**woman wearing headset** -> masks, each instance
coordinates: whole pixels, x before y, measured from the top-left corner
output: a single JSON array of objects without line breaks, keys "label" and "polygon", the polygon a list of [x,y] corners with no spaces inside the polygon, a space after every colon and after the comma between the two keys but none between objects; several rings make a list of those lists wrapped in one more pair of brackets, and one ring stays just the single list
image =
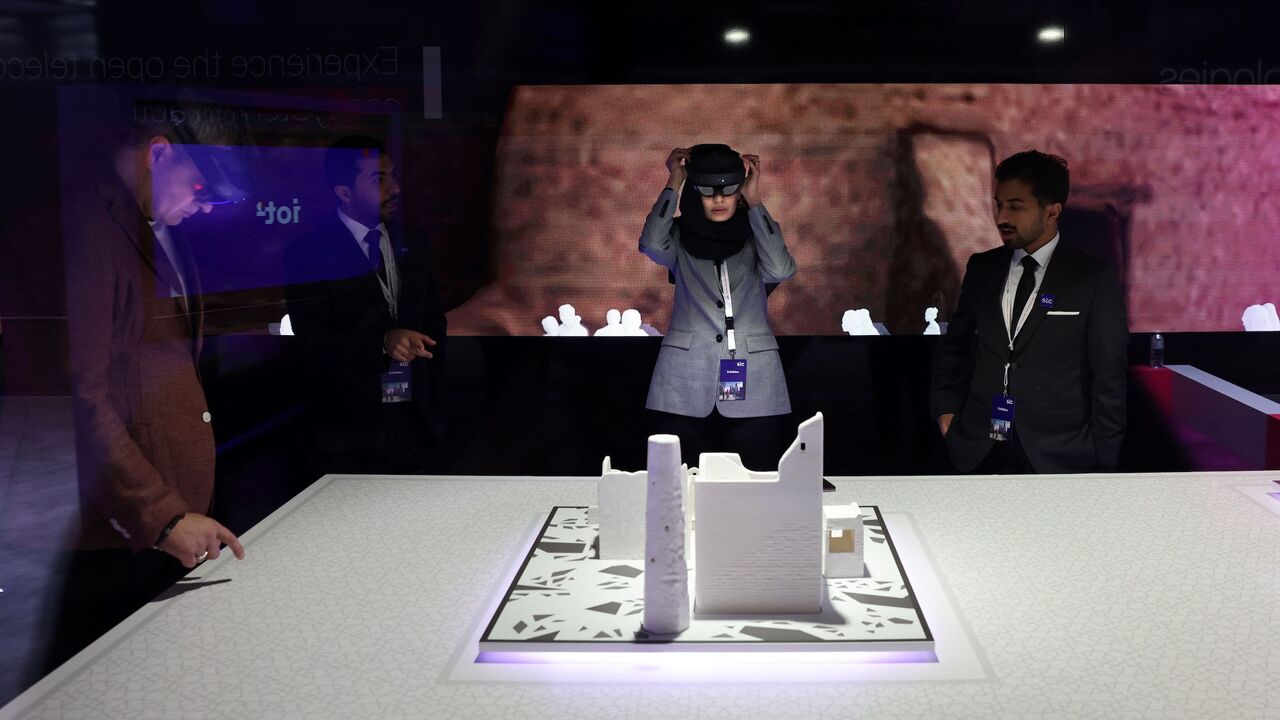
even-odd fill
[{"label": "woman wearing headset", "polygon": [[681,436],[684,460],[694,466],[701,452],[739,452],[748,468],[762,471],[777,468],[780,432],[778,416],[790,413],[790,401],[775,338],[767,318],[767,285],[779,283],[793,276],[797,265],[786,247],[781,229],[760,201],[761,159],[756,155],[741,155],[723,143],[673,149],[666,162],[670,179],[646,219],[639,249],[669,271],[676,290],[671,318],[651,380],[646,407],[655,412],[656,430]]}]

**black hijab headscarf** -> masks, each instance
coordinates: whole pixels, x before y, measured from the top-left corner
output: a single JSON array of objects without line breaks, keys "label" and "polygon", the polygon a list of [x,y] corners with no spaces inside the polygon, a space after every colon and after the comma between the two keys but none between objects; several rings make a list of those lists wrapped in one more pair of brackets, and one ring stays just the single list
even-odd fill
[{"label": "black hijab headscarf", "polygon": [[742,185],[745,181],[744,165],[740,154],[724,144],[701,144],[690,147],[690,158],[686,166],[688,175],[679,200],[681,215],[674,220],[680,231],[680,242],[693,257],[721,261],[739,252],[751,237],[751,227],[741,199],[741,190],[735,199],[741,205],[730,220],[718,222],[707,219],[701,200],[701,196],[691,185],[708,185],[716,187],[731,184]]}]

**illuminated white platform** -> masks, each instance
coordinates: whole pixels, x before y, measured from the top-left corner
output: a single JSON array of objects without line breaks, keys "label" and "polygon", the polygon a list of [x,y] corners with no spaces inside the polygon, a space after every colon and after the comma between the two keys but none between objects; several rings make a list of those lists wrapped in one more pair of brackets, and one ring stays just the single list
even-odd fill
[{"label": "illuminated white platform", "polygon": [[1008,477],[838,478],[827,503],[859,501],[878,506],[933,636],[935,658],[853,652],[479,653],[480,638],[552,506],[594,504],[598,478],[445,478],[325,477],[245,535],[248,560],[214,560],[1,710],[0,718],[410,718],[933,717],[1280,717],[1280,516],[1272,511],[1280,473]]},{"label": "illuminated white platform", "polygon": [[479,643],[481,652],[598,652],[616,650],[636,652],[739,651],[785,652],[792,651],[882,652],[913,651],[921,658],[932,658],[933,637],[877,507],[864,507],[866,535],[865,558],[866,578],[823,579],[825,591],[821,613],[783,616],[752,614],[693,614],[690,628],[673,637],[652,637],[642,629],[644,602],[643,560],[600,560],[597,551],[598,528],[589,521],[586,507],[554,507],[533,542]]}]

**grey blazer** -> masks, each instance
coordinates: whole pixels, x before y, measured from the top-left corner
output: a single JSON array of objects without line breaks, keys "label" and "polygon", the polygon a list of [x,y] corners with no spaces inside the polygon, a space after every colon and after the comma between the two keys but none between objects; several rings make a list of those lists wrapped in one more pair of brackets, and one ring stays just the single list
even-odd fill
[{"label": "grey blazer", "polygon": [[713,261],[692,257],[679,241],[679,228],[673,224],[678,194],[665,188],[647,217],[638,249],[674,274],[676,290],[671,320],[651,379],[646,408],[691,417],[707,417],[715,407],[725,417],[754,417],[787,414],[792,410],[775,337],[768,321],[765,284],[781,282],[795,275],[797,265],[785,245],[781,229],[761,204],[747,212],[755,240],[726,260],[732,290],[737,358],[747,360],[746,397],[739,401],[718,401],[719,360],[729,358],[719,273]]}]

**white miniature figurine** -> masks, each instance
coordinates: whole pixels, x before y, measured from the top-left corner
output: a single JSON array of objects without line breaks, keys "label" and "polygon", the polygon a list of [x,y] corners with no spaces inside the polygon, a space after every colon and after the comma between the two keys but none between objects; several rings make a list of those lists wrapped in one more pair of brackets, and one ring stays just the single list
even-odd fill
[{"label": "white miniature figurine", "polygon": [[840,578],[860,578],[865,576],[864,555],[864,538],[863,517],[858,503],[823,507],[826,533],[823,576],[829,579]]},{"label": "white miniature figurine", "polygon": [[923,334],[926,335],[941,335],[941,328],[937,321],[938,312],[938,308],[934,307],[928,307],[925,312],[925,320],[927,324]]},{"label": "white miniature figurine", "polygon": [[560,325],[553,316],[547,316],[542,319],[541,324],[544,331],[544,336],[558,336]]},{"label": "white miniature figurine", "polygon": [[622,329],[621,335],[632,337],[642,337],[650,335],[642,327],[642,317],[639,311],[635,309],[628,309],[622,315],[621,321]]},{"label": "white miniature figurine", "polygon": [[597,512],[594,518],[599,532],[598,550],[600,560],[642,560],[645,554],[645,513],[647,493],[647,473],[643,471],[635,472],[625,472],[612,469],[610,457],[606,457],[603,462],[602,473],[598,487]]},{"label": "white miniature figurine", "polygon": [[684,487],[687,480],[686,468],[682,465],[679,438],[673,435],[653,435],[648,440],[648,475],[644,577],[644,611],[642,627],[649,633],[665,635],[679,633],[688,628],[690,619],[687,564],[685,558],[685,539]]},{"label": "white miniature figurine", "polygon": [[1263,305],[1251,305],[1243,312],[1242,321],[1246,331],[1271,331],[1280,330],[1280,320],[1277,316],[1275,306],[1270,303]]},{"label": "white miniature figurine", "polygon": [[561,326],[559,334],[560,337],[585,337],[589,336],[589,330],[582,324],[581,317],[576,315],[569,321]]},{"label": "white miniature figurine", "polygon": [[588,329],[582,324],[581,317],[577,315],[574,306],[567,304],[559,306],[560,327],[558,332],[558,336],[563,337],[584,337],[589,335]]},{"label": "white miniature figurine", "polygon": [[821,612],[823,593],[823,520],[822,497],[823,448],[823,418],[820,412],[800,425],[797,438],[780,460],[778,473],[749,472],[736,454],[705,453],[700,456],[699,473],[694,484],[697,513],[695,532],[695,612],[700,613],[753,613],[796,614]]},{"label": "white miniature figurine", "polygon": [[622,325],[620,311],[616,309],[609,309],[606,314],[606,325],[595,332],[593,336],[602,337],[609,337],[620,336],[624,334],[624,329]]},{"label": "white miniature figurine", "polygon": [[852,336],[857,335],[880,335],[872,321],[868,310],[864,309],[846,310],[842,316],[841,327],[844,332]]}]

